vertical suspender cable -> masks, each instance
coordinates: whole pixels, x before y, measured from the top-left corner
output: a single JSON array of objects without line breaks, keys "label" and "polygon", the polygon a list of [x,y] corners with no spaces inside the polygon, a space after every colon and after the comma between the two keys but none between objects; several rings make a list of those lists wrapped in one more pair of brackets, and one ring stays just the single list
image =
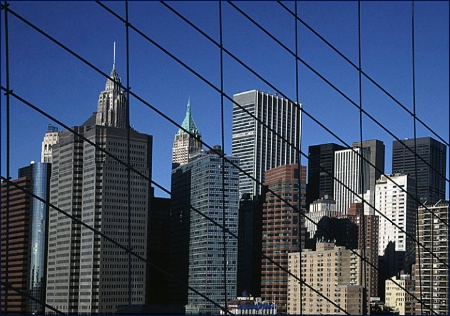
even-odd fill
[{"label": "vertical suspender cable", "polygon": [[[415,157],[414,155],[415,171],[415,182],[416,180],[415,191],[416,201],[419,199],[418,192],[418,180],[417,150],[416,137],[417,139],[416,130],[416,100],[415,77],[415,48],[414,9],[414,0],[411,3],[412,21],[411,19],[412,39],[412,91],[413,119],[414,147]],[[418,259],[416,263],[418,267],[418,276],[414,277],[419,280],[419,294],[418,296],[422,298],[421,261],[421,252],[420,247],[416,247],[417,249],[417,257]],[[416,202],[416,236],[417,242],[419,242],[418,238],[419,228],[419,216],[418,203]],[[423,314],[423,302],[420,306],[420,314]],[[433,247],[432,245],[430,251],[433,252]],[[432,212],[432,210],[429,211]]]},{"label": "vertical suspender cable", "polygon": [[[4,11],[5,33],[5,52],[6,90],[7,88],[6,97],[6,177],[8,180],[6,183],[6,216],[4,217],[6,222],[6,233],[5,244],[6,258],[4,259],[7,264],[5,266],[5,281],[9,282],[9,237],[9,227],[10,221],[9,217],[10,213],[10,186],[9,182],[10,176],[10,108],[10,94],[9,57],[9,40],[8,17],[8,8],[9,4],[6,0],[3,7]],[[8,286],[4,286],[2,290],[4,293],[5,302],[4,309],[4,313],[8,315],[8,304],[9,306],[8,297],[9,291]]]},{"label": "vertical suspender cable", "polygon": [[[302,250],[303,246],[302,242],[307,237],[303,234],[304,220],[305,222],[304,215],[305,210],[302,209],[301,200],[301,177],[302,173],[301,156],[301,139],[302,135],[301,126],[302,128],[301,119],[301,107],[299,107],[296,116],[296,122],[300,125],[297,129],[297,133],[296,137],[298,144],[298,151],[297,155],[298,163],[298,196],[299,224],[300,248],[299,246],[300,258],[300,273],[299,277],[301,281],[299,282],[300,286],[299,300],[300,302],[300,314],[303,314],[302,289],[303,289],[302,264]],[[297,106],[299,103],[299,78],[298,55],[298,22],[297,15],[298,17],[297,1],[294,2],[295,10],[295,16],[294,18],[295,22],[294,26],[295,28],[294,32],[295,36],[295,59],[296,81],[296,98]],[[306,229],[305,232],[306,235]]]},{"label": "vertical suspender cable", "polygon": [[[359,218],[360,231],[359,234],[358,243],[362,253],[362,258],[367,259],[366,254],[366,217],[364,211],[365,204],[364,201],[365,185],[364,187],[365,177],[369,176],[370,181],[370,169],[369,171],[369,175],[365,175],[365,167],[364,169],[365,162],[363,158],[363,126],[362,95],[362,68],[361,35],[361,2],[358,0],[358,68],[359,90],[359,125],[360,141],[359,146],[360,150],[360,167],[359,165],[360,173],[360,186],[361,190],[360,192],[362,200],[362,213],[358,214],[356,218]],[[361,270],[361,281],[360,283],[363,287],[363,314],[366,316],[368,303],[367,294],[367,260],[360,260]]]},{"label": "vertical suspender cable", "polygon": [[[128,210],[128,304],[131,305],[132,303],[132,264],[131,251],[132,247],[131,238],[132,234],[131,229],[132,228],[131,221],[131,157],[130,152],[131,148],[130,143],[130,115],[129,100],[130,80],[129,57],[129,34],[128,5],[128,1],[125,1],[125,7],[126,23],[125,27],[126,31],[126,69],[127,77],[126,88],[127,86],[126,95],[126,109],[127,147],[127,164],[128,200],[127,198],[128,206],[127,204]],[[148,198],[146,203],[149,203]],[[149,221],[149,218],[146,219]]]},{"label": "vertical suspender cable", "polygon": [[220,48],[220,81],[221,103],[221,141],[222,153],[223,153],[221,161],[222,195],[222,223],[223,253],[223,263],[224,269],[223,273],[224,281],[224,306],[225,314],[228,314],[227,278],[227,262],[226,225],[226,218],[225,195],[225,163],[226,163],[224,155],[225,155],[224,124],[224,94],[223,61],[223,36],[222,13],[222,0],[218,0],[219,8],[219,26]]}]

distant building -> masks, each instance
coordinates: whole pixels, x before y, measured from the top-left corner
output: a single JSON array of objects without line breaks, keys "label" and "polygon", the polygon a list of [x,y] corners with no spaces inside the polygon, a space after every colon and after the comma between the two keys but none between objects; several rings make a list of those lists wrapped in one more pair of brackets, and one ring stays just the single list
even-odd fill
[{"label": "distant building", "polygon": [[[262,301],[261,297],[244,296],[246,297],[237,297],[237,299],[231,300],[228,304],[228,311],[233,315],[277,315],[277,308],[275,303],[273,302]],[[226,314],[222,309],[220,312],[221,315]]]},{"label": "distant building", "polygon": [[188,101],[186,115],[182,123],[182,128],[179,129],[175,136],[172,149],[172,161],[173,167],[184,164],[189,163],[190,157],[196,155],[202,148],[201,135],[192,117],[190,99]]},{"label": "distant building", "polygon": [[[301,201],[299,193],[299,184],[305,182],[306,172],[306,167],[302,167],[299,173],[299,166],[295,164],[276,167],[266,171],[265,180],[265,185],[268,189],[263,207],[262,246],[263,254],[272,260],[271,262],[266,258],[262,258],[261,277],[261,295],[263,299],[275,301],[279,312],[285,313],[287,309],[287,286],[288,276],[282,268],[288,269],[288,254],[291,252],[299,252],[304,246],[304,220],[302,214],[303,210],[302,205],[305,201]],[[276,194],[282,197],[285,201],[281,200]],[[272,262],[273,261],[279,265],[279,267]]]},{"label": "distant building", "polygon": [[[340,246],[335,246],[334,243],[317,243],[315,251],[306,248],[303,252],[289,253],[289,264],[287,312],[289,314],[351,314],[362,315],[368,306],[364,306],[363,293],[364,289],[360,282],[361,278],[361,271],[360,258],[357,254],[361,255],[361,251],[356,249],[355,253]],[[300,284],[300,279],[304,280],[305,284]]]},{"label": "distant building", "polygon": [[[378,249],[378,255],[383,257],[382,259],[385,263],[389,267],[385,278],[397,275],[402,271],[410,272],[411,266],[415,259],[415,246],[414,239],[416,235],[416,222],[417,202],[408,194],[414,194],[415,190],[415,179],[409,175],[399,174],[383,175],[378,181],[376,186],[375,207],[378,211],[380,215],[380,227]],[[388,247],[390,243],[394,243],[394,249]],[[395,255],[390,252],[396,251]]]},{"label": "distant building", "polygon": [[398,277],[396,277],[391,280],[389,279],[385,281],[385,290],[386,296],[385,301],[385,305],[391,308],[400,315],[415,315],[415,304],[416,302],[413,296],[415,293],[415,281],[411,278],[409,274],[402,274]]},{"label": "distant building", "polygon": [[319,199],[312,202],[309,206],[309,211],[305,214],[307,218],[305,218],[305,225],[307,233],[309,233],[309,238],[313,238],[316,233],[318,229],[318,224],[322,218],[326,216],[329,217],[334,217],[341,213],[336,211],[336,204],[335,200],[331,199],[326,195]]},{"label": "distant building", "polygon": [[[301,136],[301,104],[296,104],[284,98],[255,90],[234,94],[233,99],[232,155],[240,158],[240,168],[245,172],[240,172],[240,194],[249,193],[253,196],[261,195],[261,186],[265,181],[264,177],[265,171],[282,165],[297,164],[299,159],[299,147]],[[249,174],[254,180],[244,173]]]},{"label": "distant building", "polygon": [[[225,221],[226,229],[236,235],[238,234],[238,209],[239,195],[238,186],[239,172],[235,165],[239,165],[239,159],[231,156],[226,156],[227,161],[212,151],[207,153],[202,151],[187,163],[172,170],[171,239],[171,260],[170,265],[171,273],[183,283],[196,290],[222,306],[227,302],[226,297],[235,297],[236,291],[237,259],[237,239],[221,229],[212,220],[221,225]],[[172,304],[179,304],[186,302],[186,314],[219,314],[219,308],[203,297],[178,283],[173,283],[170,288],[174,296]],[[220,147],[215,147],[215,151],[220,151]]]},{"label": "distant building", "polygon": [[[392,173],[397,173],[408,174],[416,179],[418,198],[422,204],[426,202],[435,203],[445,198],[446,178],[446,153],[447,149],[444,144],[430,137],[422,137],[424,138],[408,139],[400,141],[395,140],[393,143],[392,156]],[[416,173],[416,162],[417,164],[417,176]]]},{"label": "distant building", "polygon": [[336,210],[342,214],[346,214],[351,203],[362,200],[363,194],[370,189],[370,174],[369,163],[366,161],[370,161],[370,152],[368,149],[360,148],[353,148],[337,151],[335,153],[335,165],[334,174],[335,178],[334,187],[334,192],[333,196],[336,201]]},{"label": "distant building", "polygon": [[48,126],[48,130],[44,137],[42,144],[41,158],[41,162],[50,163],[52,163],[52,146],[58,142],[58,128],[49,124]]},{"label": "distant building", "polygon": [[309,146],[308,151],[308,174],[307,193],[306,204],[308,209],[313,201],[321,199],[326,196],[330,199],[334,199],[333,195],[334,193],[334,177],[335,153],[336,151],[345,149],[345,147],[332,143],[324,144]]},{"label": "distant building", "polygon": [[414,274],[416,281],[415,290],[416,296],[421,300],[416,303],[415,314],[431,315],[429,314],[449,315],[449,270],[448,266],[449,262],[449,201],[442,200],[436,203],[426,203],[424,207],[419,207],[417,223],[418,223],[415,268]]}]

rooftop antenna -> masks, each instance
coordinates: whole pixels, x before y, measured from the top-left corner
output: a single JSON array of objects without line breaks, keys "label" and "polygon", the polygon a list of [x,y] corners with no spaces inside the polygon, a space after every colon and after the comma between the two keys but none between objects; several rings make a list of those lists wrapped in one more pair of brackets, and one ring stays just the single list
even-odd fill
[{"label": "rooftop antenna", "polygon": [[115,57],[116,47],[116,43],[114,40],[113,58],[113,68],[115,71]]}]

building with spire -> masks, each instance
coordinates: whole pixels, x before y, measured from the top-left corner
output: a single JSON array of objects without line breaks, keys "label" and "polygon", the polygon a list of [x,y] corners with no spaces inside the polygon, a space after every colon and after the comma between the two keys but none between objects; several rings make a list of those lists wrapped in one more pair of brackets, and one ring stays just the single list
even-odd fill
[{"label": "building with spire", "polygon": [[201,138],[201,134],[200,134],[192,116],[190,99],[189,97],[187,105],[187,109],[185,117],[182,123],[182,128],[179,129],[175,136],[172,152],[172,163],[174,167],[188,163],[190,159],[190,157],[200,152],[202,148]]},{"label": "building with spire", "polygon": [[[120,84],[120,79],[113,63],[111,77],[107,79],[105,90],[100,93],[97,111],[83,125],[72,127],[76,134],[69,130],[63,130],[58,133],[58,143],[54,144],[52,150],[53,161],[50,183],[50,203],[57,208],[51,207],[49,211],[48,257],[46,303],[64,313],[73,314],[109,314],[116,313],[118,305],[145,305],[147,272],[146,263],[140,260],[98,234],[99,230],[105,235],[127,248],[132,244],[132,251],[143,258],[147,258],[148,217],[150,212],[152,147],[152,136],[140,133],[130,128],[128,117],[128,102]],[[86,227],[62,213],[58,210],[65,212],[91,227]],[[46,308],[47,313],[53,312]]]}]

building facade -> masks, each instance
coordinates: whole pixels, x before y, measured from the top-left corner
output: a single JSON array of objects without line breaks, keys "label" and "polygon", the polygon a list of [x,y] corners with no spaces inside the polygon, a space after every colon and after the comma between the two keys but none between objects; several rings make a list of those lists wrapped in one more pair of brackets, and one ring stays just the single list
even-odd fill
[{"label": "building facade", "polygon": [[[430,137],[422,137],[424,138],[408,139],[400,141],[395,140],[393,143],[392,156],[392,173],[397,173],[408,174],[416,179],[418,199],[423,203],[428,202],[435,203],[442,199],[445,199],[446,173],[446,146],[442,143]],[[416,162],[417,164],[417,176],[416,173]]]},{"label": "building facade", "polygon": [[[361,254],[360,249],[353,252],[341,246],[335,246],[334,243],[327,243],[321,242],[316,244],[316,250],[305,249],[304,251],[295,253],[290,253],[288,258],[289,266],[287,310],[287,314],[308,314],[312,315],[325,314],[347,314],[363,315],[365,308],[363,300],[363,293],[364,289],[360,282],[361,279],[360,258],[357,254]],[[305,280],[302,286],[300,280]]]},{"label": "building facade", "polygon": [[335,165],[334,174],[335,178],[334,183],[334,192],[333,196],[336,201],[336,210],[342,214],[346,214],[351,203],[358,201],[362,201],[364,194],[369,190],[370,172],[369,163],[366,161],[370,161],[370,150],[363,148],[353,148],[337,151],[335,153]]},{"label": "building facade", "polygon": [[[207,153],[202,151],[188,163],[172,170],[172,207],[171,211],[172,223],[172,240],[180,241],[172,250],[171,258],[172,262],[170,266],[176,268],[175,275],[188,284],[189,289],[184,288],[185,293],[177,293],[182,302],[186,301],[186,314],[218,314],[220,310],[217,306],[204,298],[197,291],[223,307],[226,303],[228,298],[234,297],[236,293],[237,257],[237,238],[225,233],[216,223],[225,225],[227,230],[236,235],[238,234],[238,219],[239,193],[238,189],[239,173],[235,165],[239,165],[239,159],[231,156],[225,156],[227,161],[211,151]],[[174,285],[171,290],[183,290],[179,285]],[[215,151],[220,151],[220,147],[215,147]],[[183,242],[181,238],[188,239]],[[197,292],[190,290],[194,288]]]},{"label": "building facade", "polygon": [[41,162],[50,163],[52,163],[52,146],[58,142],[58,128],[49,124],[47,133],[45,135],[42,143],[41,158]]},{"label": "building facade", "polygon": [[340,214],[336,210],[336,204],[335,200],[331,199],[326,195],[324,197],[314,201],[309,205],[309,211],[305,214],[307,218],[305,218],[305,226],[307,234],[309,234],[309,238],[313,238],[316,233],[318,229],[318,225],[321,219],[325,216],[330,217],[334,217]]},{"label": "building facade", "polygon": [[173,144],[172,153],[172,163],[174,167],[180,164],[187,164],[191,156],[195,155],[202,149],[201,136],[195,123],[192,116],[191,109],[190,98],[188,101],[186,114],[184,119],[182,123],[182,128],[179,129],[175,136]]},{"label": "building facade", "polygon": [[[386,261],[395,261],[391,262],[386,262],[392,271],[388,271],[388,276],[393,276],[397,275],[402,271],[410,272],[411,266],[415,259],[415,246],[414,239],[416,235],[416,215],[417,205],[413,198],[408,194],[415,192],[415,180],[411,176],[402,174],[394,174],[392,175],[382,175],[377,182],[375,200],[375,207],[380,215],[380,227],[378,249],[378,255],[385,257]],[[395,255],[391,254],[390,243],[394,243],[394,247]]]},{"label": "building facade", "polygon": [[297,104],[283,98],[255,90],[240,93],[233,95],[232,155],[240,158],[240,168],[244,171],[240,171],[240,194],[249,193],[253,196],[261,195],[261,185],[265,181],[264,176],[266,170],[283,165],[298,163],[301,134],[301,104]]},{"label": "building facade", "polygon": [[282,269],[288,269],[288,254],[291,252],[299,252],[304,246],[304,219],[302,214],[305,201],[300,198],[300,191],[299,187],[301,182],[305,183],[306,171],[306,167],[302,166],[299,173],[299,165],[294,164],[277,167],[266,171],[265,184],[268,188],[265,201],[263,205],[262,242],[262,251],[265,256],[262,260],[261,275],[261,295],[264,300],[274,301],[277,305],[279,313],[287,312],[287,287],[288,277],[287,273]]},{"label": "building facade", "polygon": [[336,151],[345,149],[345,147],[332,143],[324,144],[309,146],[308,151],[308,173],[307,196],[306,200],[307,208],[316,200],[320,199],[326,196],[331,199],[333,199],[334,189],[334,181],[333,174],[334,176],[335,153]]},{"label": "building facade", "polygon": [[442,200],[436,203],[427,203],[418,209],[418,224],[417,239],[416,252],[415,269],[414,273],[416,281],[415,288],[416,297],[421,298],[416,304],[415,314],[429,315],[433,314],[446,315],[450,314],[449,305],[449,270],[448,266],[449,262],[449,205],[448,201]]},{"label": "building facade", "polygon": [[[107,80],[105,90],[100,93],[97,112],[81,126],[72,127],[76,134],[68,130],[59,131],[59,142],[53,146],[53,161],[50,185],[50,202],[60,210],[50,209],[49,216],[47,287],[46,302],[63,312],[73,314],[115,313],[118,305],[128,304],[132,305],[145,303],[146,263],[99,235],[95,230],[100,231],[124,247],[131,245],[134,253],[146,259],[152,152],[152,137],[129,129],[127,102],[120,87],[120,79],[113,65],[111,77]],[[126,167],[129,162],[133,170]],[[58,210],[66,212],[72,219]],[[85,223],[88,227],[81,225],[79,221]]]},{"label": "building facade", "polygon": [[415,292],[415,281],[411,278],[409,274],[401,274],[393,279],[394,280],[389,279],[385,281],[385,290],[386,296],[385,301],[385,305],[391,308],[400,315],[415,315],[415,304],[416,302],[413,296]]}]

